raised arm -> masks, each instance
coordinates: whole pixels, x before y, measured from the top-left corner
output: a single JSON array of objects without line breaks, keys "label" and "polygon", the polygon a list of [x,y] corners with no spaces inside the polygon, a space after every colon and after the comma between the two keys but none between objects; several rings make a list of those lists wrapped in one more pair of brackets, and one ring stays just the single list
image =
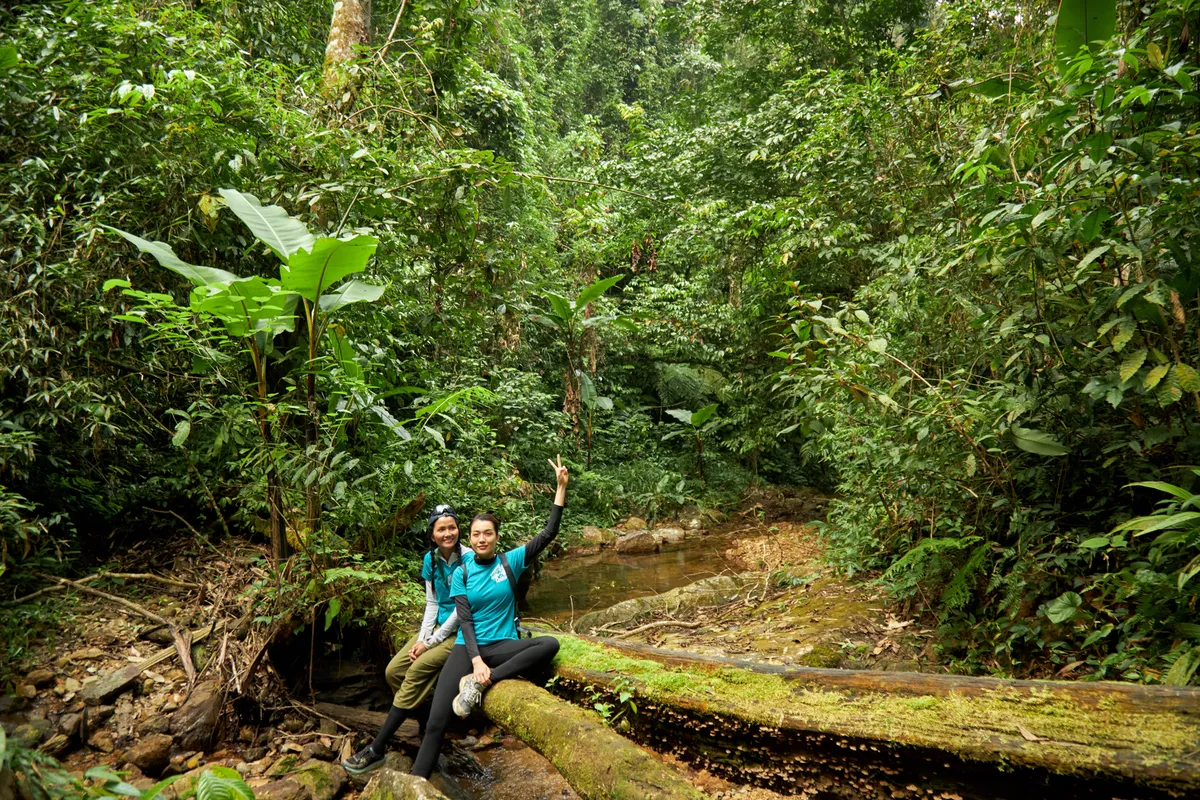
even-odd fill
[{"label": "raised arm", "polygon": [[561,456],[559,456],[557,465],[554,461],[548,461],[555,470],[557,482],[557,489],[550,515],[545,528],[525,545],[525,563],[528,565],[552,542],[559,532],[569,478],[568,468],[561,463]]}]

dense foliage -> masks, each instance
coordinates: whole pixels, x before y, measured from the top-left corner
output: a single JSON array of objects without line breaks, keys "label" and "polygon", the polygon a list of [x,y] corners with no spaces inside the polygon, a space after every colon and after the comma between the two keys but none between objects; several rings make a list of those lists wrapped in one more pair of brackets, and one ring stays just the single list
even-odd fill
[{"label": "dense foliage", "polygon": [[[1198,268],[1196,0],[1022,2],[585,0],[375,2],[374,35],[339,98],[321,92],[327,2],[22,2],[0,14],[0,251],[9,269],[0,289],[0,559],[11,596],[38,570],[105,555],[122,541],[176,531],[175,511],[206,532],[267,532],[272,485],[309,570],[365,570],[364,554],[403,571],[420,543],[414,497],[496,510],[519,537],[545,512],[539,465],[560,449],[574,468],[572,525],[735,501],[747,483],[812,484],[836,494],[825,533],[841,566],[876,572],[898,601],[939,616],[946,659],[967,670],[1189,681],[1200,664],[1196,527],[1189,527],[1200,408],[1200,280]],[[232,188],[288,210],[317,237],[378,239],[363,281],[386,288],[378,302],[350,305],[326,322],[275,327],[259,371],[246,335],[215,324],[184,281],[145,258],[103,225],[169,244],[181,260],[268,283],[285,275],[224,201]],[[1155,510],[1151,480],[1173,485],[1171,522],[1116,526]],[[1112,21],[1091,46],[1067,24],[1086,7]]]}]

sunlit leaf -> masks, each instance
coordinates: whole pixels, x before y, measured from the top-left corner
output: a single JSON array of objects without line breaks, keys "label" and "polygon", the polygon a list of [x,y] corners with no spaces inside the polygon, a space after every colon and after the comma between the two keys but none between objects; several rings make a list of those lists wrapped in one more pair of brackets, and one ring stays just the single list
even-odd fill
[{"label": "sunlit leaf", "polygon": [[303,223],[287,214],[283,208],[273,205],[263,206],[255,196],[232,189],[223,189],[218,190],[226,204],[250,229],[253,234],[267,245],[282,260],[286,262],[292,254],[302,249],[310,251],[313,247],[314,238]]},{"label": "sunlit leaf", "polygon": [[1066,71],[1067,63],[1079,53],[1081,49],[1091,47],[1093,43],[1106,41],[1113,36],[1116,28],[1116,0],[1061,0],[1055,31],[1055,46],[1060,74]]},{"label": "sunlit leaf", "polygon": [[1015,426],[1010,430],[1017,446],[1021,449],[1034,454],[1053,457],[1066,455],[1070,450],[1057,441],[1052,435],[1032,429]]}]

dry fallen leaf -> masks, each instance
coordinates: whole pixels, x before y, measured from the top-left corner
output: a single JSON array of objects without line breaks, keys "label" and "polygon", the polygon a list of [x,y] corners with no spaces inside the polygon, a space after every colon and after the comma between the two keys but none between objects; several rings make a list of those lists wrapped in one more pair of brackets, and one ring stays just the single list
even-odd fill
[{"label": "dry fallen leaf", "polygon": [[1041,738],[1032,733],[1022,725],[1019,723],[1015,723],[1018,730],[1024,739],[1031,742],[1036,742],[1041,741]]}]

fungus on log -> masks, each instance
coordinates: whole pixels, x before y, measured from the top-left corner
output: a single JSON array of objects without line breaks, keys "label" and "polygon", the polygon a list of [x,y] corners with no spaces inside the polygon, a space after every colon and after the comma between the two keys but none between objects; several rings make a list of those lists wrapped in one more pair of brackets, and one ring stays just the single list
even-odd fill
[{"label": "fungus on log", "polygon": [[738,743],[762,731],[771,735],[802,732],[827,740],[843,738],[857,742],[836,744],[853,749],[896,744],[951,754],[965,760],[1009,764],[1062,775],[1129,781],[1176,791],[1200,790],[1200,690],[1108,683],[1018,681],[926,674],[788,668],[689,654],[626,643],[612,644],[563,635],[554,667],[563,684],[616,690],[618,684],[637,693],[640,715],[680,715],[675,730],[698,741],[689,748],[711,764],[742,759],[747,753],[712,747],[719,733],[703,728],[710,723],[734,731]]}]

